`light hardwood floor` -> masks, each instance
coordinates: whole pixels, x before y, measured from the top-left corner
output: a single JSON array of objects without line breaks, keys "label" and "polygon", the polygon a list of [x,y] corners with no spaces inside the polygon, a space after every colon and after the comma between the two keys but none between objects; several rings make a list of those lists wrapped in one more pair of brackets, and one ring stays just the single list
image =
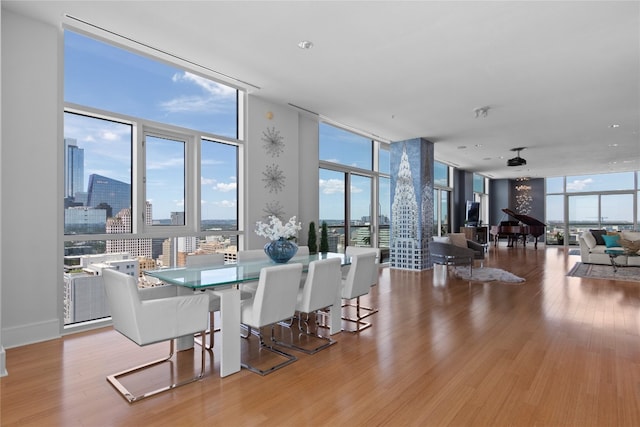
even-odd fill
[{"label": "light hardwood floor", "polygon": [[[566,273],[580,257],[568,255],[561,249],[542,246],[537,250],[526,248],[491,247],[485,266],[504,268],[526,279],[525,284],[469,283],[439,269],[417,272],[382,269],[379,283],[365,302],[379,307],[379,312],[370,317],[373,327],[358,335],[343,333],[334,336],[339,343],[314,355],[297,354],[300,360],[264,378],[246,371],[220,379],[215,355],[207,361],[208,373],[203,380],[130,405],[105,380],[106,375],[166,354],[168,344],[139,348],[109,328],[7,350],[8,376],[1,379],[1,425],[38,426],[179,426],[184,425],[271,426],[378,425],[401,426],[640,426],[640,283],[566,277]],[[193,351],[180,353],[182,368],[193,366]],[[143,381],[148,383],[166,374],[166,369]]]}]

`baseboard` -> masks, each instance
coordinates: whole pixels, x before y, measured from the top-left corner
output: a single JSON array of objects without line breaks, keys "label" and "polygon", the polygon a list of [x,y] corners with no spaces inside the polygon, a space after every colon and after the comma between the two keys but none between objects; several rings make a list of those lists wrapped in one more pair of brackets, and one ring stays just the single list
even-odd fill
[{"label": "baseboard", "polygon": [[6,376],[8,374],[6,370],[6,357],[4,348],[0,345],[0,377]]},{"label": "baseboard", "polygon": [[1,333],[2,339],[2,346],[7,349],[49,340],[61,337],[60,330],[60,324],[58,319],[52,319],[52,320],[14,327],[3,328]]}]

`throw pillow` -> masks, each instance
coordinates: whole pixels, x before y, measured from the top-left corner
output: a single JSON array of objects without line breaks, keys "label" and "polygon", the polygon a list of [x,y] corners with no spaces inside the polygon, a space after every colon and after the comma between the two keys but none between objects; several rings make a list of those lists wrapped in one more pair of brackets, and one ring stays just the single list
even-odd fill
[{"label": "throw pillow", "polygon": [[589,249],[593,249],[597,244],[596,240],[592,233],[588,231],[586,231],[582,233],[582,238],[586,244]]},{"label": "throw pillow", "polygon": [[446,236],[434,236],[433,239],[434,242],[437,242],[450,244],[451,242],[450,238]]},{"label": "throw pillow", "polygon": [[451,233],[448,235],[453,245],[461,247],[466,248],[468,247],[467,242],[466,235],[463,233]]},{"label": "throw pillow", "polygon": [[602,236],[607,234],[606,230],[605,230],[591,229],[593,230],[589,230],[594,237],[595,237],[597,245],[605,245],[604,238],[603,240]]},{"label": "throw pillow", "polygon": [[621,247],[620,243],[619,242],[620,236],[618,235],[604,235],[602,236],[605,242],[606,247],[608,248],[617,247]]}]

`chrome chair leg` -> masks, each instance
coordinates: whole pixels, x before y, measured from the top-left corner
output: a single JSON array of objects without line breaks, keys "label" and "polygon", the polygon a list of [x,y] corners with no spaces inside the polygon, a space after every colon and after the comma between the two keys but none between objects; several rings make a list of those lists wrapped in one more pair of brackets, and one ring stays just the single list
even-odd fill
[{"label": "chrome chair leg", "polygon": [[[379,310],[376,308],[369,307],[363,306],[360,303],[360,297],[356,297],[356,304],[346,303],[342,305],[343,309],[345,307],[352,307],[356,308],[356,318],[360,320],[378,312]],[[360,310],[364,310],[368,312],[367,314],[361,315]],[[344,320],[348,320],[350,319],[346,319]]]},{"label": "chrome chair leg", "polygon": [[[263,349],[281,356],[287,360],[276,364],[266,369],[262,369],[245,362],[241,362],[242,367],[252,372],[259,374],[263,376],[282,368],[298,360],[296,356],[289,354],[274,347],[273,344],[267,344],[264,339],[262,331],[258,331],[257,334],[259,338],[259,345],[261,350]],[[271,343],[275,343],[274,325],[271,325],[271,334],[270,339]]]},{"label": "chrome chair leg", "polygon": [[[170,350],[169,355],[165,358],[159,359],[107,376],[108,382],[130,403],[132,403],[168,390],[200,380],[204,376],[205,366],[205,348],[201,345],[201,362],[200,373],[193,377],[179,382],[174,382],[169,385],[137,395],[132,394],[117,378],[124,376],[170,361],[175,353],[175,347],[174,340],[170,340]],[[198,334],[204,339],[205,330]]]},{"label": "chrome chair leg", "polygon": [[322,343],[312,348],[307,348],[293,343],[293,336],[291,336],[291,342],[286,342],[274,339],[274,342],[278,345],[308,354],[314,354],[336,343],[336,341],[328,337],[321,336],[310,331],[309,322],[309,314],[305,313],[306,320],[302,321],[302,313],[298,313],[298,325],[299,331],[298,338],[305,336],[311,337],[322,341]]},{"label": "chrome chair leg", "polygon": [[[213,350],[214,342],[214,336],[215,332],[220,332],[220,328],[214,328],[214,320],[215,316],[214,312],[210,312],[209,328],[206,332],[205,336],[201,339],[197,338],[193,338],[195,343],[201,346],[204,344],[205,349],[209,350]],[[206,335],[210,336],[209,337],[209,345],[206,344]]]}]

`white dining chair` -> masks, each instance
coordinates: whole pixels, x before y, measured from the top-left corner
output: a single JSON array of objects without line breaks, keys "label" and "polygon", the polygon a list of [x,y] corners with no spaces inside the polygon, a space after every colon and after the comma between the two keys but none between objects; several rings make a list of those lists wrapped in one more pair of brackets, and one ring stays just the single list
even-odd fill
[{"label": "white dining chair", "polygon": [[[342,308],[355,307],[356,311],[355,317],[343,316],[343,320],[355,323],[357,328],[348,332],[360,332],[372,325],[362,320],[372,314],[369,312],[363,316],[360,312],[361,311],[360,298],[370,292],[375,264],[375,260],[376,254],[372,251],[351,256],[351,265],[346,278],[342,279],[341,297],[347,301]],[[356,303],[352,304],[350,301],[356,298]]]},{"label": "white dining chair", "polygon": [[220,253],[215,253],[211,254],[187,254],[186,259],[186,267],[196,267],[217,266],[224,265],[225,259],[224,254]]},{"label": "white dining chair", "polygon": [[339,287],[341,284],[341,261],[338,257],[313,261],[309,265],[307,274],[304,286],[298,291],[296,307],[296,316],[298,320],[298,326],[301,334],[314,337],[325,342],[313,348],[309,348],[295,344],[291,336],[291,342],[277,341],[277,344],[290,348],[301,351],[308,354],[313,354],[334,344],[336,342],[330,338],[321,336],[310,331],[309,322],[309,315],[328,308],[336,303]]},{"label": "white dining chair", "polygon": [[[270,259],[263,249],[251,249],[247,250],[242,250],[237,252],[237,263],[240,264],[247,262],[260,261],[269,261]],[[255,293],[257,286],[257,281],[248,281],[250,282],[245,282],[240,285],[240,289],[245,292],[253,294]]]},{"label": "white dining chair", "polygon": [[[380,252],[380,248],[351,246],[347,246],[345,250],[345,255],[350,257],[351,256],[366,253],[373,252],[376,254],[375,263],[373,274],[372,286],[376,286],[378,282],[379,270],[379,266],[381,253]],[[344,274],[343,275],[346,279],[346,273],[348,272],[349,266],[347,265],[345,269],[343,269]]]},{"label": "white dining chair", "polygon": [[[259,338],[260,350],[266,350],[284,357],[286,360],[265,369],[262,369],[242,361],[241,366],[260,375],[266,375],[297,360],[297,358],[274,347],[274,324],[289,319],[294,316],[300,279],[302,271],[302,264],[298,263],[284,264],[261,268],[256,292],[253,298],[242,302],[241,313],[241,324],[245,326],[248,331],[245,338],[250,338],[253,329]],[[270,337],[266,343],[261,329],[270,325]]]},{"label": "white dining chair", "polygon": [[[379,272],[380,248],[349,246],[345,250],[345,255],[350,257],[356,255],[373,252],[376,256],[374,265],[371,274],[371,286],[375,286],[378,284]],[[365,311],[367,313],[360,317],[364,318],[378,312],[378,308],[364,306],[360,304],[360,300],[356,299],[356,304],[348,303],[344,305],[355,307],[358,312]],[[343,268],[343,278],[346,279],[350,266],[345,266],[347,269]]]},{"label": "white dining chair", "polygon": [[[232,287],[231,285],[229,286],[220,286],[206,290],[210,298],[210,305],[209,310],[210,314],[209,319],[209,327],[207,332],[209,337],[209,344],[196,339],[195,342],[209,350],[213,350],[215,332],[219,332],[220,328],[215,328],[215,313],[220,311],[220,297],[213,294],[212,290],[219,290]],[[186,258],[186,268],[200,268],[220,266],[224,265],[224,254],[218,253],[212,254],[188,254]],[[241,291],[241,299],[248,299],[252,297],[252,292]]]},{"label": "white dining chair", "polygon": [[250,249],[248,250],[241,250],[237,252],[237,262],[239,263],[253,261],[268,260],[269,258],[267,254],[265,253],[264,249]]},{"label": "white dining chair", "polygon": [[308,256],[310,253],[309,246],[303,245],[302,246],[298,246],[298,251],[297,251],[295,256]]},{"label": "white dining chair", "polygon": [[199,380],[204,376],[205,364],[205,350],[202,346],[200,372],[193,377],[156,389],[139,394],[133,394],[120,382],[119,378],[171,360],[174,354],[174,339],[198,333],[203,337],[207,328],[207,315],[209,308],[209,296],[202,294],[164,297],[169,291],[163,286],[155,288],[147,288],[141,293],[138,287],[136,278],[111,269],[104,269],[103,274],[106,295],[110,310],[114,329],[138,345],[142,346],[170,340],[170,351],[168,357],[152,361],[108,376],[106,378],[129,403]]}]

